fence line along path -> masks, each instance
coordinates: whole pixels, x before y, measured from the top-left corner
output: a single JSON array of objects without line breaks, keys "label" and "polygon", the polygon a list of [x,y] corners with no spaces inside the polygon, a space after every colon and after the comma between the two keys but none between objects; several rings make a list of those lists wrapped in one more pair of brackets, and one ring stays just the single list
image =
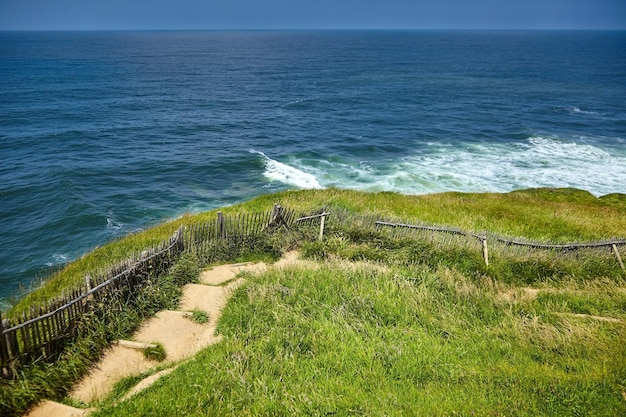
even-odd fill
[{"label": "fence line along path", "polygon": [[116,297],[127,299],[133,296],[137,289],[152,275],[166,272],[184,250],[200,246],[209,241],[254,236],[284,228],[289,229],[296,220],[295,212],[275,204],[272,209],[262,213],[251,213],[226,216],[220,211],[215,221],[179,228],[173,236],[155,248],[144,251],[138,259],[130,259],[93,278],[89,274],[82,285],[66,293],[62,297],[31,309],[30,314],[24,314],[13,323],[0,315],[0,377],[11,378],[19,365],[41,358],[48,359],[61,352],[66,343],[76,336],[81,317],[87,312],[92,311],[93,302],[105,302]]},{"label": "fence line along path", "polygon": [[119,297],[126,299],[133,297],[137,289],[153,274],[165,273],[184,250],[201,252],[213,250],[209,242],[227,240],[237,245],[238,239],[292,229],[295,225],[306,228],[319,225],[319,240],[323,239],[327,218],[336,226],[352,226],[356,224],[363,227],[409,229],[466,237],[480,241],[485,264],[489,266],[489,254],[488,241],[504,245],[544,250],[572,251],[590,248],[610,247],[622,270],[626,272],[618,247],[626,245],[626,240],[616,240],[605,242],[554,244],[527,242],[506,239],[493,235],[469,233],[459,229],[409,224],[378,220],[373,217],[334,209],[332,214],[324,208],[316,214],[305,214],[297,217],[294,210],[275,205],[272,209],[262,213],[249,213],[227,216],[218,211],[216,220],[181,228],[170,238],[155,248],[144,252],[137,260],[131,259],[94,278],[87,276],[83,285],[69,292],[59,299],[31,309],[30,314],[24,314],[14,324],[0,315],[0,355],[1,377],[11,377],[18,365],[40,358],[50,358],[61,351],[66,343],[76,336],[80,318],[91,309],[94,301],[103,302]]},{"label": "fence line along path", "polygon": [[30,314],[24,313],[18,323],[13,324],[7,319],[0,318],[0,358],[3,366],[2,373],[4,377],[9,377],[13,370],[8,365],[12,363],[13,367],[37,358],[49,358],[60,352],[67,341],[73,338],[77,332],[76,326],[83,314],[91,310],[92,302],[105,300],[109,297],[131,297],[137,287],[141,285],[151,274],[164,272],[172,263],[174,259],[183,249],[182,230],[179,229],[171,238],[154,249],[145,252],[139,260],[125,262],[95,281],[87,274],[84,285],[69,292],[61,298],[45,304],[37,308],[33,307]]}]

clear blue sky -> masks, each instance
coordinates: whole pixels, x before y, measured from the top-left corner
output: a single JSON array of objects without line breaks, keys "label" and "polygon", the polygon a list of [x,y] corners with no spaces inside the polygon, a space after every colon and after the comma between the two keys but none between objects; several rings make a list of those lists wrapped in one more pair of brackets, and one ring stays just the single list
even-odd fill
[{"label": "clear blue sky", "polygon": [[626,29],[626,0],[8,0],[7,0],[0,0],[0,30],[80,30],[167,29]]}]

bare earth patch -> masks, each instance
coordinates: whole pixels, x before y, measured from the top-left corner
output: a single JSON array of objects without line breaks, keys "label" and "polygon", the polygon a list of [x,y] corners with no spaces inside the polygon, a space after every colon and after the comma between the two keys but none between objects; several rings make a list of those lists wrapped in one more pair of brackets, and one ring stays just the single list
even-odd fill
[{"label": "bare earth patch", "polygon": [[47,400],[44,400],[39,406],[31,411],[26,417],[80,417],[89,415],[93,409],[78,409],[62,404]]}]

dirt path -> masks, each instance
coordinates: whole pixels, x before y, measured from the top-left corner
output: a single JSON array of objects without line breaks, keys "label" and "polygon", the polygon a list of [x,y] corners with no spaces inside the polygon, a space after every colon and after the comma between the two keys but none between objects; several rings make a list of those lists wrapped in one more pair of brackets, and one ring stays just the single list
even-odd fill
[{"label": "dirt path", "polygon": [[[127,395],[124,399],[146,388],[161,377],[171,372],[183,361],[193,356],[200,350],[220,340],[215,334],[216,325],[230,295],[244,280],[236,276],[241,272],[261,273],[268,268],[265,263],[239,263],[241,264],[221,265],[201,273],[199,284],[189,284],[184,287],[180,306],[177,311],[161,311],[156,316],[145,322],[129,341],[120,341],[105,352],[101,360],[84,379],[75,386],[68,397],[89,404],[96,404],[110,394],[115,383],[125,377],[153,372],[158,368],[164,368],[139,382]],[[93,409],[79,409],[45,400],[25,417],[64,417],[88,415]],[[162,362],[157,362],[146,359],[141,351],[144,346],[160,343],[166,352],[166,359]],[[298,262],[298,253],[292,252],[287,254],[274,265],[279,268]],[[206,312],[209,318],[207,323],[200,324],[191,320],[189,311],[200,310]]]}]

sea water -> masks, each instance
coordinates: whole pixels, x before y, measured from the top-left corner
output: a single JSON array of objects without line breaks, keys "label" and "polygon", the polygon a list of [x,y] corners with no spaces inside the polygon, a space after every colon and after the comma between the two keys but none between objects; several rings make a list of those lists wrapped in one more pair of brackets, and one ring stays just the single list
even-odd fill
[{"label": "sea water", "polygon": [[6,303],[30,288],[33,280],[113,239],[189,212],[196,212],[244,201],[257,195],[288,189],[333,187],[418,194],[446,191],[502,192],[531,187],[578,187],[598,196],[626,191],[626,32],[462,31],[210,31],[204,32],[0,32],[0,297]]}]

